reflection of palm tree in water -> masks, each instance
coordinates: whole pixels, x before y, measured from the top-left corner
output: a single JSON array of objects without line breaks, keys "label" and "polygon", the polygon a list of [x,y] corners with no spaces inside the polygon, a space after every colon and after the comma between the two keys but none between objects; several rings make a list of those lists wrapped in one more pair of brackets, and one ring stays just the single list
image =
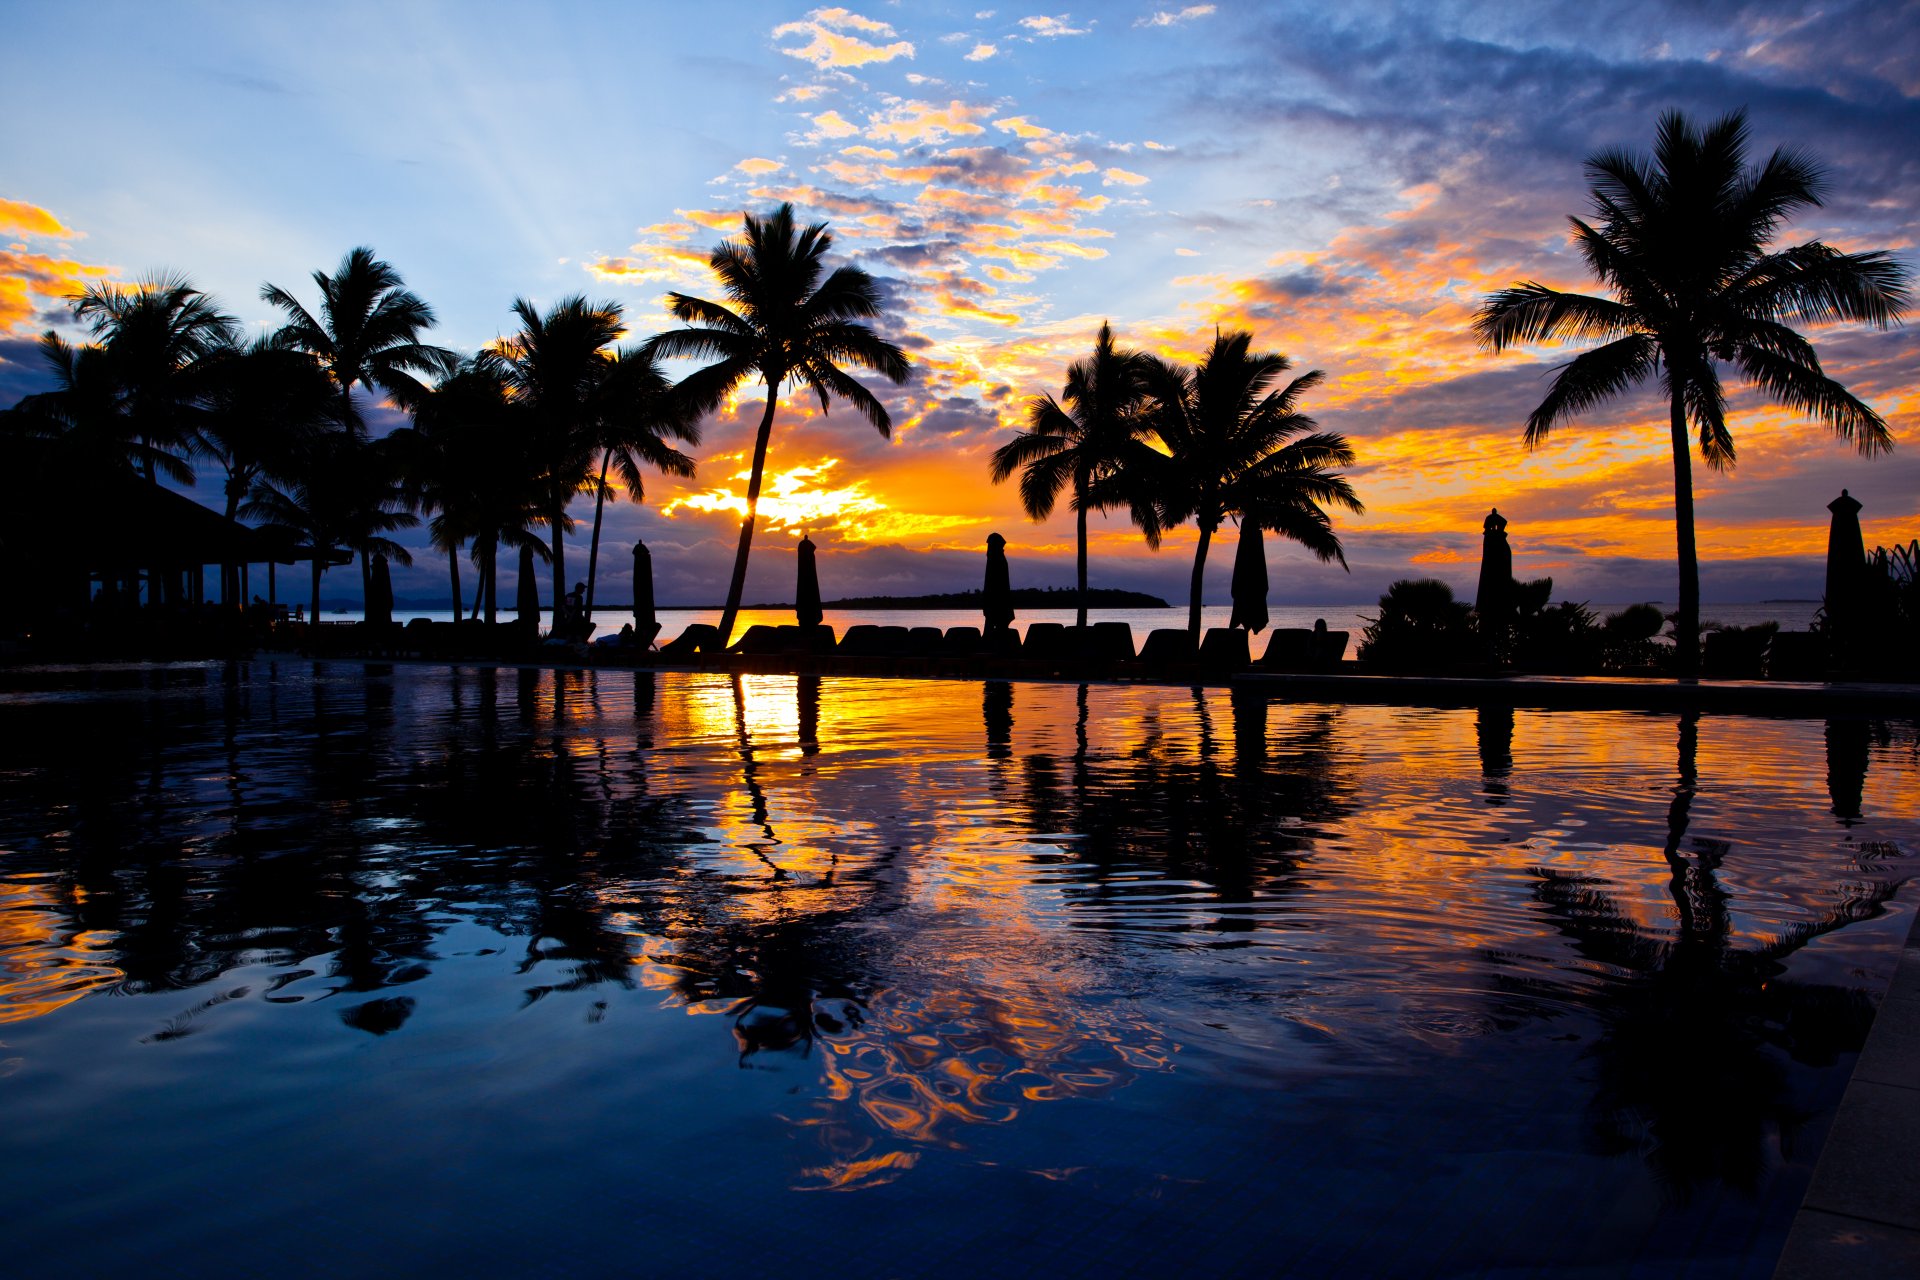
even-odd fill
[{"label": "reflection of palm tree in water", "polygon": [[[1218,900],[1239,904],[1284,891],[1299,879],[1299,859],[1310,847],[1312,833],[1301,824],[1342,812],[1345,786],[1334,772],[1331,746],[1339,710],[1301,711],[1290,729],[1269,740],[1270,701],[1255,691],[1236,689],[1230,693],[1233,761],[1227,766],[1207,692],[1194,691],[1196,733],[1191,740],[1164,728],[1157,715],[1145,716],[1132,728],[1138,738],[1109,752],[1093,749],[1087,686],[1077,689],[1076,737],[1071,776],[1064,786],[1053,758],[1038,753],[1025,759],[1025,804],[1028,827],[1038,834],[1077,836],[1068,849],[1095,874],[1095,897],[1104,899],[1110,890],[1126,891],[1130,877],[1110,877],[1146,862],[1169,876],[1192,876],[1213,886]],[[1238,932],[1245,927],[1244,916],[1213,921],[1208,927]]]},{"label": "reflection of palm tree in water", "polygon": [[[1580,957],[1603,972],[1574,982],[1508,980],[1505,985],[1588,1007],[1601,1019],[1601,1037],[1591,1050],[1598,1077],[1591,1109],[1592,1137],[1605,1154],[1642,1151],[1664,1184],[1683,1199],[1692,1189],[1720,1181],[1750,1192],[1758,1187],[1776,1136],[1783,1143],[1806,1114],[1779,1054],[1818,1067],[1860,1047],[1872,1019],[1872,1006],[1861,990],[1785,978],[1788,958],[1818,937],[1880,914],[1899,882],[1850,885],[1826,913],[1757,945],[1738,947],[1720,870],[1730,845],[1698,836],[1684,849],[1697,780],[1698,715],[1690,712],[1680,720],[1678,773],[1663,851],[1678,928],[1667,937],[1636,920],[1599,878],[1536,867],[1534,896]],[[1510,958],[1494,957],[1511,973]]]}]

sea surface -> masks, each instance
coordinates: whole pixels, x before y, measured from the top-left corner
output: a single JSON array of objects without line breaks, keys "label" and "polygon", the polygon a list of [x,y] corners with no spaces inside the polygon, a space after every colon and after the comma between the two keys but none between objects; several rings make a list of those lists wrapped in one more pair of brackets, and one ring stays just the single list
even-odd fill
[{"label": "sea surface", "polygon": [[[849,626],[865,623],[917,627],[983,626],[980,612],[956,609],[829,609],[823,620],[841,636]],[[1331,630],[1350,632],[1349,658],[1358,647],[1363,628],[1379,615],[1377,603],[1269,607],[1271,628],[1310,628],[1323,619]],[[1774,622],[1784,630],[1807,630],[1819,607],[1818,601],[1703,605],[1702,620],[1740,626]],[[1122,621],[1131,627],[1138,644],[1155,628],[1186,628],[1186,605],[1161,609],[1089,609],[1090,622]],[[676,636],[692,623],[718,623],[720,609],[661,608],[657,612],[663,642]],[[742,610],[736,622],[736,636],[754,623],[791,624],[797,620],[792,610]],[[1019,611],[1012,625],[1023,634],[1029,623],[1043,620],[1074,624],[1076,613],[1072,608]],[[630,610],[595,608],[596,637],[612,636],[633,619]],[[1231,605],[1203,606],[1203,627],[1226,627],[1231,617]],[[393,615],[401,622],[418,616],[434,621],[454,621],[451,610],[399,609]],[[360,610],[324,611],[323,620],[335,622],[359,621]],[[1626,607],[1625,603],[1587,605],[1600,618]],[[512,609],[502,609],[500,617],[514,617]],[[1660,606],[1671,612],[1671,603]]]},{"label": "sea surface", "polygon": [[1912,722],[1290,704],[1227,689],[258,661],[224,664],[0,670],[0,1247],[7,1275],[178,1276],[1768,1276],[1912,916],[1920,832],[1920,739]]}]

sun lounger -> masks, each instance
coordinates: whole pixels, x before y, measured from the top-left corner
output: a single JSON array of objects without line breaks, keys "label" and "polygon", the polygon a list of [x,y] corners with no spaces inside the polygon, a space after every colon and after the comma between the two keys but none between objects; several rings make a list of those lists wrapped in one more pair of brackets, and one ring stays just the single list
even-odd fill
[{"label": "sun lounger", "polygon": [[1247,630],[1239,628],[1210,628],[1202,639],[1199,658],[1202,665],[1214,671],[1236,671],[1245,669],[1251,664]]}]

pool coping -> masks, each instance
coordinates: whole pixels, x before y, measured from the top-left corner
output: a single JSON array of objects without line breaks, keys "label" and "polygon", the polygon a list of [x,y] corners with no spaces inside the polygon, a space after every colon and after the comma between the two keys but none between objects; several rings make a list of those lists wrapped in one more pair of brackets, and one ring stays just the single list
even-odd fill
[{"label": "pool coping", "polygon": [[1843,1275],[1851,1280],[1908,1280],[1920,1274],[1920,913],[1915,916],[1894,973],[1838,1109],[1773,1275],[1774,1280],[1825,1280]]},{"label": "pool coping", "polygon": [[1445,677],[1372,674],[1292,674],[1249,672],[1234,676],[1233,684],[1276,690],[1310,699],[1362,703],[1416,703],[1424,705],[1507,705],[1599,709],[1702,711],[1816,716],[1828,712],[1897,714],[1920,710],[1920,683],[1829,683],[1519,675],[1498,677]]}]

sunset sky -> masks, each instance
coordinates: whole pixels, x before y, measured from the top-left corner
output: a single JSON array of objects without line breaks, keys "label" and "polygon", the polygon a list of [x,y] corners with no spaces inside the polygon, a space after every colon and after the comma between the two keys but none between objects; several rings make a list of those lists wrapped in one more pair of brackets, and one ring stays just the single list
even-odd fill
[{"label": "sunset sky", "polygon": [[[1270,543],[1276,602],[1368,601],[1397,576],[1438,575],[1471,592],[1486,508],[1508,515],[1519,576],[1553,575],[1559,596],[1598,602],[1674,598],[1671,465],[1662,403],[1651,386],[1525,452],[1520,427],[1566,349],[1492,355],[1477,349],[1468,322],[1485,292],[1521,279],[1590,288],[1568,244],[1566,215],[1587,213],[1582,158],[1608,145],[1648,150],[1660,112],[1750,110],[1756,162],[1776,145],[1807,147],[1830,168],[1830,199],[1782,237],[1897,252],[1912,266],[1920,192],[1920,9],[1913,4],[1105,4],[1076,7],[864,3],[851,9],[710,0],[699,4],[7,5],[0,96],[13,127],[0,134],[0,408],[44,384],[31,341],[49,326],[73,332],[62,296],[90,281],[180,269],[255,330],[276,322],[258,293],[266,280],[313,299],[310,274],[369,244],[439,313],[438,342],[468,352],[508,330],[516,295],[544,306],[577,291],[624,306],[635,343],[666,325],[665,290],[718,296],[705,256],[750,211],[788,201],[833,227],[837,252],[880,278],[890,307],[882,327],[914,357],[911,385],[881,391],[896,420],[890,442],[852,413],[792,400],[777,423],[749,599],[786,599],[801,525],[819,542],[826,595],[975,587],[988,532],[1007,536],[1016,586],[1070,583],[1071,514],[1034,526],[985,460],[1109,318],[1124,341],[1191,361],[1219,327],[1252,327],[1260,344],[1328,375],[1304,407],[1353,440],[1365,516],[1339,518],[1352,574]],[[1920,536],[1920,339],[1913,328],[1815,332],[1825,367],[1889,419],[1899,447],[1876,460],[1749,394],[1734,397],[1735,472],[1696,475],[1704,597],[1710,602],[1819,595],[1828,503],[1844,486],[1862,501],[1868,546]],[[761,392],[753,388],[708,428],[696,481],[650,480],[645,505],[610,508],[605,598],[625,598],[626,549],[637,535],[652,547],[662,602],[710,602],[722,596]],[[1091,579],[1184,599],[1192,532],[1151,553],[1119,519],[1098,524]],[[395,583],[402,597],[439,598],[445,561],[427,552]],[[1209,599],[1225,600],[1231,552],[1213,557]],[[325,594],[357,595],[357,575],[338,574]]]}]

